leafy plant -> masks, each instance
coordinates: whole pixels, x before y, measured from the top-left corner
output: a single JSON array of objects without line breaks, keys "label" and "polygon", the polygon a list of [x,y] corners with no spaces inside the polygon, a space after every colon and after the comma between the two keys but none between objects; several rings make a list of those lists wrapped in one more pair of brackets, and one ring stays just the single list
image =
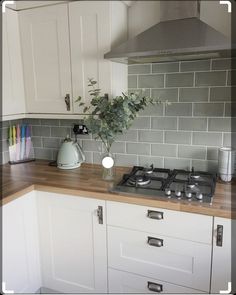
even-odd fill
[{"label": "leafy plant", "polygon": [[77,102],[79,102],[79,107],[84,106],[83,112],[86,114],[84,121],[90,132],[94,135],[95,139],[100,139],[103,143],[105,147],[107,152],[109,152],[113,142],[115,141],[118,135],[122,134],[125,130],[129,129],[137,115],[140,111],[145,109],[148,104],[157,104],[162,103],[159,99],[155,99],[143,95],[143,92],[139,93],[139,92],[129,94],[121,93],[123,94],[112,99],[108,99],[108,95],[100,96],[101,89],[97,88],[97,81],[89,78],[89,82],[88,86],[92,88],[89,92],[92,98],[89,106],[85,106],[85,104],[81,101],[81,97],[78,97]]}]

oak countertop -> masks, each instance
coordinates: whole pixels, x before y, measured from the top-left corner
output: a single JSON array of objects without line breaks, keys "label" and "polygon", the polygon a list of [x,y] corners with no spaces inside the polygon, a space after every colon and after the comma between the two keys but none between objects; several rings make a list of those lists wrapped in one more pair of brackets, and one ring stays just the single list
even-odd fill
[{"label": "oak countertop", "polygon": [[185,201],[170,200],[162,197],[130,196],[113,193],[109,191],[115,184],[121,180],[123,174],[129,172],[132,168],[122,167],[116,167],[116,174],[114,182],[109,182],[102,180],[102,170],[100,165],[84,164],[78,169],[70,170],[62,170],[48,165],[48,161],[37,160],[36,162],[14,165],[6,164],[2,166],[2,205],[6,204],[30,191],[34,190],[52,192],[71,195],[88,197],[106,200],[115,201],[134,204],[180,211],[207,215],[228,218],[236,218],[236,185],[235,181],[230,184],[224,184],[217,181],[216,190],[212,204],[201,203]]}]

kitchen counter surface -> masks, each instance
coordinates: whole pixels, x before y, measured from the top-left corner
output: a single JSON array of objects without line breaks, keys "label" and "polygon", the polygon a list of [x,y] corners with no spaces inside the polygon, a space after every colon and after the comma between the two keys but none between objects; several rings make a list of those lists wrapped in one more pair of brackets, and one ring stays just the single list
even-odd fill
[{"label": "kitchen counter surface", "polygon": [[24,164],[12,165],[7,164],[2,166],[2,204],[4,205],[30,191],[35,190],[59,193],[71,195],[88,197],[121,202],[167,209],[200,214],[229,218],[236,218],[236,182],[229,184],[224,184],[217,181],[216,190],[212,205],[204,203],[202,204],[195,202],[171,200],[160,197],[134,196],[130,196],[108,192],[114,185],[121,180],[123,174],[129,172],[132,168],[116,167],[116,174],[114,182],[107,182],[102,179],[102,170],[100,165],[84,164],[79,168],[72,170],[62,170],[48,165],[48,161],[39,161]]}]

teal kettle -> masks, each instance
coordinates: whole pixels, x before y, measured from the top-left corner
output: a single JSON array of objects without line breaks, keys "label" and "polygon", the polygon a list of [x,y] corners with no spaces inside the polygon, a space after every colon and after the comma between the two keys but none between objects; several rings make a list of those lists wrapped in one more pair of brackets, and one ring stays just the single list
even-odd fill
[{"label": "teal kettle", "polygon": [[85,162],[85,156],[78,142],[74,141],[67,135],[60,148],[57,157],[57,167],[61,169],[74,169],[80,167],[81,163]]}]

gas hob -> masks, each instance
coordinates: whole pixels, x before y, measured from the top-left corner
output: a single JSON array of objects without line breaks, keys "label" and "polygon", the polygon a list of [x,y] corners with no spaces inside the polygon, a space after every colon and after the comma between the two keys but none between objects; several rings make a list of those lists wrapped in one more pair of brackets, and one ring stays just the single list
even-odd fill
[{"label": "gas hob", "polygon": [[122,180],[112,189],[113,192],[129,194],[153,196],[179,200],[187,200],[190,202],[211,203],[215,191],[216,179],[216,174],[194,170],[190,171],[174,169],[174,170],[159,168],[154,168],[152,164],[150,167],[146,167],[134,166],[130,173],[124,175]]}]

